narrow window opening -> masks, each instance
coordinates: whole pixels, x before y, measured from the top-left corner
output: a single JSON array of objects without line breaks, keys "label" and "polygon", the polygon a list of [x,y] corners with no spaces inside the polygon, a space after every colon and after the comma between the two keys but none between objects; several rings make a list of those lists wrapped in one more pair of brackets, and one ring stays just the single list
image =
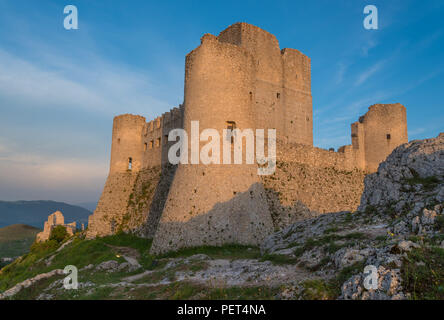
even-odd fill
[{"label": "narrow window opening", "polygon": [[152,139],[149,143],[149,149],[152,149],[154,144],[154,142]]},{"label": "narrow window opening", "polygon": [[226,139],[229,141],[231,141],[232,145],[234,142],[234,135],[233,131],[236,129],[236,125],[235,121],[226,121],[227,127],[227,135]]},{"label": "narrow window opening", "polygon": [[144,143],[144,151],[148,150],[147,149],[147,143]]},{"label": "narrow window opening", "polygon": [[131,156],[128,160],[128,170],[132,170],[132,159]]},{"label": "narrow window opening", "polygon": [[390,140],[391,138],[391,134],[387,134],[386,136],[387,140]]},{"label": "narrow window opening", "polygon": [[276,96],[277,96],[277,99],[280,99],[280,93],[278,92]]},{"label": "narrow window opening", "polygon": [[113,219],[112,218],[110,225],[111,233],[114,234],[116,227],[116,221]]},{"label": "narrow window opening", "polygon": [[168,143],[168,135],[164,135],[164,145],[167,145]]},{"label": "narrow window opening", "polygon": [[161,138],[157,138],[156,141],[156,147],[159,147],[161,142]]}]

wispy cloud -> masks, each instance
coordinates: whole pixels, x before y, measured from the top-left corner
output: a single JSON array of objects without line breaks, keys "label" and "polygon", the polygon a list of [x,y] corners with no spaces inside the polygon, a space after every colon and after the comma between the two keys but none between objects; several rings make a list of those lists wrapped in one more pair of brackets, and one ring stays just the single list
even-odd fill
[{"label": "wispy cloud", "polygon": [[345,73],[346,73],[347,67],[347,66],[345,63],[341,62],[339,64],[338,62],[337,71],[335,77],[335,81],[337,85],[341,84],[343,82]]},{"label": "wispy cloud", "polygon": [[383,60],[381,60],[376,63],[369,68],[364,71],[360,74],[358,76],[355,82],[355,86],[358,86],[362,84],[379,71],[380,71],[385,64],[387,60],[385,59]]},{"label": "wispy cloud", "polygon": [[370,39],[362,46],[361,51],[363,56],[367,57],[369,53],[370,50],[374,48],[378,45],[378,42],[374,39]]},{"label": "wispy cloud", "polygon": [[84,66],[63,61],[52,60],[52,67],[44,67],[35,62],[16,57],[4,50],[0,50],[0,96],[11,99],[24,105],[28,105],[33,108],[41,106],[48,108],[73,108],[83,110],[87,112],[100,112],[108,114],[127,112],[151,113],[161,110],[168,109],[168,103],[155,98],[155,93],[163,89],[145,76],[121,67],[101,61],[91,62]]},{"label": "wispy cloud", "polygon": [[7,187],[12,190],[33,190],[33,194],[47,194],[73,191],[72,196],[67,196],[59,200],[72,201],[93,200],[97,198],[98,192],[102,187],[107,173],[108,166],[99,159],[69,158],[52,154],[33,153],[21,150],[11,145],[5,145],[2,141],[0,152],[0,166],[1,188]]}]

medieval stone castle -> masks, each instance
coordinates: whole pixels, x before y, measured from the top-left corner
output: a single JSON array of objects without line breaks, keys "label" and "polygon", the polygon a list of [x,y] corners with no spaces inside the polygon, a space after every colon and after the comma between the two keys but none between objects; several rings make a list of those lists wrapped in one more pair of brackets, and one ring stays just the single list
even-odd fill
[{"label": "medieval stone castle", "polygon": [[[122,230],[131,230],[147,238],[153,238],[152,253],[160,253],[184,247],[203,245],[221,245],[225,243],[258,244],[273,231],[297,220],[328,212],[356,209],[362,194],[364,174],[376,171],[378,166],[394,148],[408,141],[405,107],[399,104],[377,104],[370,107],[368,112],[351,125],[351,145],[341,147],[337,152],[313,147],[313,109],[312,105],[310,59],[296,49],[281,49],[275,36],[255,26],[244,23],[235,23],[216,36],[206,33],[201,39],[201,45],[186,55],[184,104],[149,122],[141,116],[127,114],[114,117],[111,158],[109,175],[97,208],[89,220],[87,237],[103,236]],[[257,164],[216,165],[192,164],[171,165],[168,161],[168,149],[174,142],[167,141],[170,129],[181,128],[191,132],[190,122],[198,119],[201,128],[215,128],[221,131],[228,128],[276,129],[277,141],[277,169],[271,176],[257,176]]]}]

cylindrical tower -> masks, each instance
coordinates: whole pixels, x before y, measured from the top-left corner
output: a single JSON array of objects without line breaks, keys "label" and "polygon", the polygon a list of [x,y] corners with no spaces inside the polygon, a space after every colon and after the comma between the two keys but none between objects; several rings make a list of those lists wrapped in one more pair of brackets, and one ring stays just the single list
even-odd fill
[{"label": "cylindrical tower", "polygon": [[[222,164],[222,150],[223,130],[230,126],[243,130],[255,128],[254,122],[253,103],[251,96],[254,84],[255,63],[253,57],[244,49],[232,44],[219,42],[214,35],[205,35],[200,46],[189,54],[186,59],[184,128],[189,137],[189,158],[192,159],[191,134],[191,121],[199,121],[200,132],[206,129],[216,129],[220,134],[221,164],[179,164],[151,250],[155,254],[184,247],[204,245],[221,245],[225,243],[258,244],[272,231],[272,222],[263,187],[259,182],[256,164],[245,164],[245,141],[243,145],[243,164]],[[201,147],[208,142],[199,142]]]},{"label": "cylindrical tower", "polygon": [[394,149],[400,145],[408,142],[406,112],[406,108],[398,103],[393,104],[376,104],[369,107],[369,111],[359,120],[364,124],[365,137],[364,141],[365,149],[365,155],[366,169],[370,172],[375,172],[379,166]]},{"label": "cylindrical tower", "polygon": [[115,116],[113,123],[112,143],[110,169],[110,174],[118,172],[138,172],[142,167],[142,158],[144,149],[143,142],[143,130],[146,122],[144,117],[142,116],[127,114]]}]

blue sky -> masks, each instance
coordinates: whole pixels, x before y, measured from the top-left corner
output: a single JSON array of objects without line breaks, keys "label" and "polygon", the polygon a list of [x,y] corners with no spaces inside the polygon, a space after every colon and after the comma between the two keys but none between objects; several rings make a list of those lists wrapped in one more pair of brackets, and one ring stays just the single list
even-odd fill
[{"label": "blue sky", "polygon": [[[50,199],[74,203],[97,201],[108,172],[112,123],[113,116],[123,113],[141,114],[150,119],[183,102],[184,55],[199,45],[203,33],[217,34],[231,24],[240,21],[256,25],[274,34],[282,46],[298,49],[311,58],[315,145],[323,148],[336,147],[350,143],[350,126],[371,104],[399,102],[407,107],[409,139],[433,137],[444,130],[444,107],[443,103],[444,81],[444,1],[420,1],[398,0],[372,1],[239,1],[120,1],[0,0],[0,200]],[[69,4],[77,5],[79,13],[79,29],[67,31],[63,27],[63,7]],[[379,30],[363,29],[363,8],[368,4],[376,5],[379,13]]]}]

